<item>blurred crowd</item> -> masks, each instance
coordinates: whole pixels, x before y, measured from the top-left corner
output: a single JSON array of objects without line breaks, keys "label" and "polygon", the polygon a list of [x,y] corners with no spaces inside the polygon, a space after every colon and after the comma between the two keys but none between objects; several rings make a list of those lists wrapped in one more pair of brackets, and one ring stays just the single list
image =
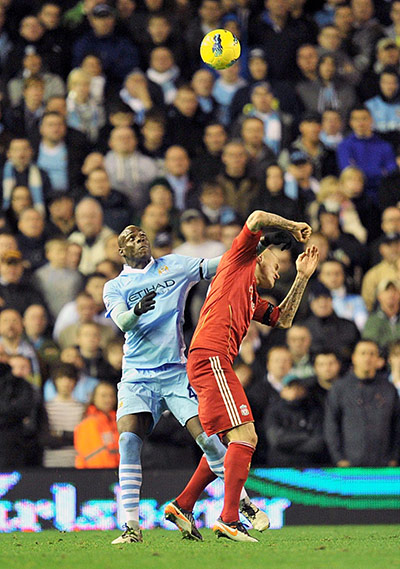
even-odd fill
[{"label": "blurred crowd", "polygon": [[[396,466],[400,455],[400,0],[305,1],[301,0],[83,0],[0,0],[0,390],[0,468],[37,467],[115,468],[118,464],[118,435],[115,422],[116,386],[121,376],[123,336],[106,315],[102,297],[104,283],[118,275],[123,264],[117,246],[117,235],[128,223],[142,226],[150,240],[155,258],[172,252],[210,258],[226,252],[251,211],[261,209],[312,224],[311,242],[320,248],[320,266],[301,304],[294,326],[288,332],[251,325],[234,366],[251,402],[260,441],[253,463],[266,466]],[[198,458],[191,438],[167,412],[144,447],[143,467],[193,466]],[[217,73],[200,62],[199,47],[203,35],[216,28],[228,28],[241,40],[241,60]],[[260,292],[275,303],[282,302],[293,281],[298,248],[294,242],[291,251],[277,251],[281,277],[273,290]],[[184,332],[189,343],[208,287],[202,283],[193,288],[188,299]]]}]

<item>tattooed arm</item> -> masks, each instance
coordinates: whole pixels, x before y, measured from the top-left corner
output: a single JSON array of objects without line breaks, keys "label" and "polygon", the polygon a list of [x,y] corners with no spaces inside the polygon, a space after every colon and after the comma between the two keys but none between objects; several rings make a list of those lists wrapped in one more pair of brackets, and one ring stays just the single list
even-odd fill
[{"label": "tattooed arm", "polygon": [[289,231],[298,242],[307,242],[312,232],[311,227],[305,223],[288,220],[278,215],[259,210],[255,210],[247,219],[246,223],[249,230],[254,233],[266,228],[273,227]]},{"label": "tattooed arm", "polygon": [[296,262],[297,275],[290,290],[285,298],[279,306],[280,312],[279,319],[275,327],[284,328],[289,328],[292,324],[293,320],[298,308],[309,279],[314,272],[318,265],[319,257],[318,249],[314,246],[313,246],[306,249],[298,258]]}]

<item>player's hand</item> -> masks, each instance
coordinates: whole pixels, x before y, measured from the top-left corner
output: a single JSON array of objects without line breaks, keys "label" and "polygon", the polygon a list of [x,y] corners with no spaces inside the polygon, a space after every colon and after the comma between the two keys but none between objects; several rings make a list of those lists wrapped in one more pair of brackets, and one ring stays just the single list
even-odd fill
[{"label": "player's hand", "polygon": [[299,255],[296,261],[296,268],[298,273],[307,278],[311,277],[318,265],[319,259],[319,252],[316,246],[307,247],[306,251]]},{"label": "player's hand", "polygon": [[148,293],[135,305],[134,309],[134,313],[138,316],[139,316],[146,313],[151,310],[154,310],[155,306],[155,299],[156,293],[157,292],[153,291],[149,293]]},{"label": "player's hand", "polygon": [[303,222],[295,222],[295,227],[290,231],[294,237],[297,241],[302,243],[306,243],[310,237],[312,233],[312,229],[307,223]]},{"label": "player's hand", "polygon": [[265,248],[271,245],[280,246],[281,250],[291,249],[292,241],[290,234],[286,231],[282,230],[271,233],[266,233],[260,240],[260,244]]}]

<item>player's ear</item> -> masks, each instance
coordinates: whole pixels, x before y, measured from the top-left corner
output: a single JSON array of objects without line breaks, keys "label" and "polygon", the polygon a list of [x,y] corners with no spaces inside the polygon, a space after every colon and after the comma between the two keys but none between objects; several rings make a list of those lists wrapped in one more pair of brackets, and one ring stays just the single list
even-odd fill
[{"label": "player's ear", "polygon": [[261,264],[262,260],[262,256],[261,254],[257,256],[256,260],[257,264]]}]

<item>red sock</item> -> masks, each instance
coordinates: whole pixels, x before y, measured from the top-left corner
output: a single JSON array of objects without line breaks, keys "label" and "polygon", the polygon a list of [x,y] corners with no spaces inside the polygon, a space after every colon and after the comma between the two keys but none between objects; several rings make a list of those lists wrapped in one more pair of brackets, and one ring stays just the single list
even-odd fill
[{"label": "red sock", "polygon": [[217,478],[217,477],[210,469],[205,456],[203,455],[195,472],[183,491],[176,499],[180,507],[185,510],[192,511],[195,503],[196,502],[207,485]]},{"label": "red sock", "polygon": [[239,520],[239,510],[240,494],[245,482],[247,479],[252,457],[255,449],[254,447],[245,443],[238,441],[234,441],[229,443],[228,449],[224,461],[225,474],[224,479],[225,486],[224,505],[221,515],[221,519],[227,523],[235,522]]}]

